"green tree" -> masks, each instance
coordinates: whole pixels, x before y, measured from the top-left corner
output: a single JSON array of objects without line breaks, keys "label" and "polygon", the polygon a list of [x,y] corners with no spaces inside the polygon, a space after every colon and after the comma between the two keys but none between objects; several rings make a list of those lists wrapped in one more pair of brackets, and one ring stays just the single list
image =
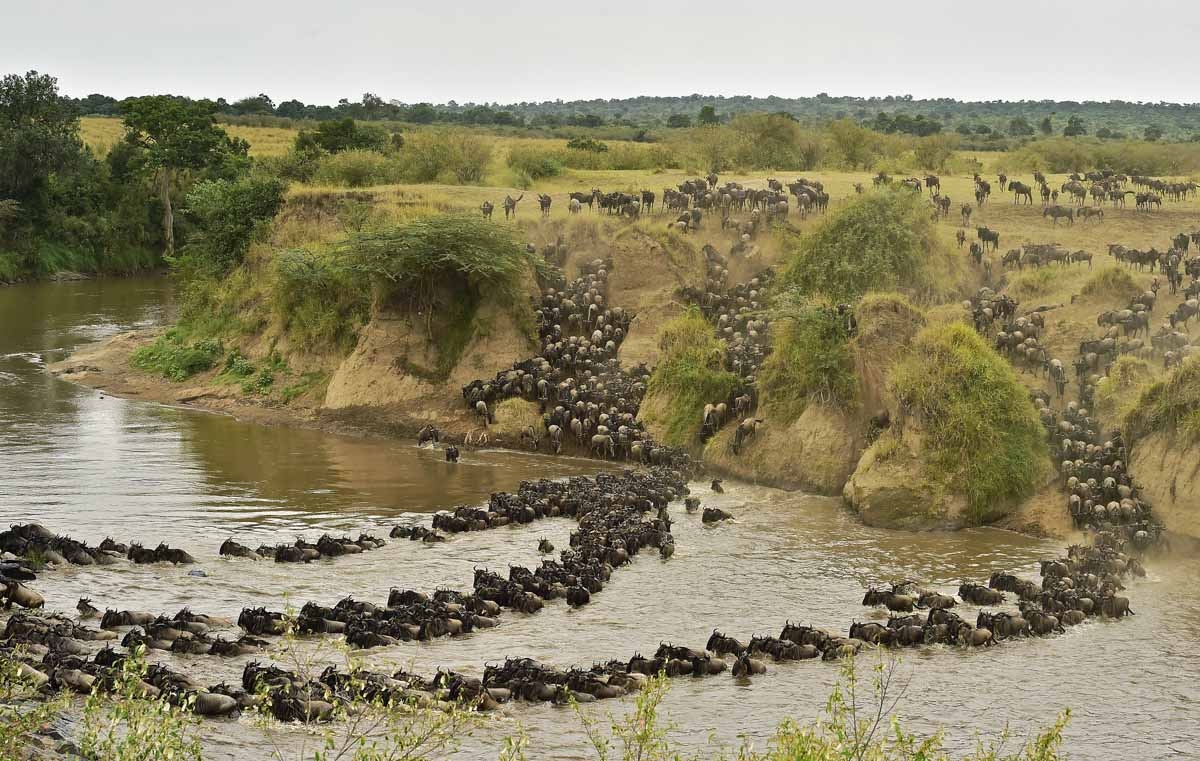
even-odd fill
[{"label": "green tree", "polygon": [[958,143],[957,137],[953,134],[937,134],[917,139],[914,151],[914,156],[917,163],[921,168],[937,171],[942,170],[947,162],[953,155]]},{"label": "green tree", "polygon": [[666,126],[669,128],[688,128],[692,126],[692,122],[691,117],[685,114],[671,114],[666,121]]},{"label": "green tree", "polygon": [[12,199],[19,203],[27,219],[40,220],[48,210],[48,193],[52,175],[75,162],[83,150],[78,134],[79,124],[76,110],[69,101],[59,95],[56,78],[31,71],[24,75],[8,75],[0,79],[0,199]]},{"label": "green tree", "polygon": [[1160,127],[1156,125],[1148,125],[1143,132],[1143,136],[1145,140],[1153,142],[1161,139],[1164,135],[1164,130]]},{"label": "green tree", "polygon": [[187,197],[186,212],[196,227],[183,249],[185,256],[193,257],[208,270],[222,274],[241,262],[261,224],[275,216],[283,205],[286,184],[276,178],[251,178],[234,181],[214,180],[197,183]]},{"label": "green tree", "polygon": [[1023,117],[1015,117],[1009,121],[1007,129],[1008,135],[1015,137],[1019,137],[1032,136],[1035,132],[1034,127]]},{"label": "green tree", "polygon": [[174,178],[180,172],[203,169],[220,163],[232,152],[245,154],[247,147],[244,141],[233,141],[215,122],[216,103],[208,100],[193,101],[182,97],[160,95],[131,98],[122,102],[121,107],[126,129],[125,140],[144,151],[146,166],[155,172],[163,214],[162,219],[165,253],[169,256],[174,254],[174,219],[171,196]]},{"label": "green tree", "polygon": [[876,135],[870,130],[855,123],[847,118],[831,122],[827,127],[831,143],[835,151],[849,168],[869,168],[875,161],[878,143]]},{"label": "green tree", "polygon": [[273,114],[275,109],[274,102],[268,95],[259,93],[259,95],[247,97],[237,101],[231,105],[231,109],[234,114],[244,115],[248,114],[265,115]]},{"label": "green tree", "polygon": [[1063,135],[1069,137],[1087,135],[1087,130],[1081,117],[1077,115],[1072,115],[1069,118],[1066,126],[1063,131]]},{"label": "green tree", "polygon": [[1042,135],[1048,136],[1053,134],[1054,130],[1051,118],[1050,116],[1045,116],[1039,125],[1039,130]]},{"label": "green tree", "polygon": [[705,105],[700,110],[697,119],[698,125],[715,125],[719,123],[719,118],[713,105]]}]

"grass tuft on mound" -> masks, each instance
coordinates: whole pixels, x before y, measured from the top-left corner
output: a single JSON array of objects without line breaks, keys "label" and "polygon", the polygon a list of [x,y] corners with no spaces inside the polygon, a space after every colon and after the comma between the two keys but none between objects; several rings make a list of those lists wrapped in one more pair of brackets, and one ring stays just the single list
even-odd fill
[{"label": "grass tuft on mound", "polygon": [[1099,269],[1091,275],[1081,289],[1081,293],[1086,296],[1095,297],[1111,298],[1123,301],[1130,299],[1140,294],[1142,290],[1128,270],[1118,265],[1111,265]]},{"label": "grass tuft on mound", "polygon": [[923,429],[922,453],[929,476],[956,491],[963,490],[967,498],[967,521],[978,525],[1002,517],[1016,501],[1032,493],[1046,463],[1047,451],[1043,429],[1026,391],[1010,366],[969,327],[959,323],[924,328],[917,336],[908,355],[894,367],[891,383],[902,408],[919,420]]},{"label": "grass tuft on mound", "polygon": [[649,381],[643,410],[651,422],[662,426],[664,443],[675,446],[687,447],[693,444],[700,427],[704,404],[723,402],[740,384],[739,377],[723,368],[725,345],[715,335],[712,327],[697,309],[693,308],[664,324],[659,339],[662,356]]},{"label": "grass tuft on mound", "polygon": [[1200,442],[1200,357],[1191,357],[1168,376],[1145,389],[1124,417],[1123,428],[1129,443],[1155,433],[1181,434],[1187,444]]},{"label": "grass tuft on mound", "polygon": [[845,409],[852,407],[856,401],[858,388],[853,351],[845,319],[841,317],[829,305],[799,301],[789,301],[778,309],[772,327],[772,352],[763,363],[759,375],[762,392],[764,413],[774,420],[789,424],[800,416],[811,400]]},{"label": "grass tuft on mound", "polygon": [[936,300],[952,292],[962,263],[944,243],[930,214],[930,206],[921,194],[905,190],[880,190],[853,197],[803,235],[784,234],[785,258],[780,283],[810,297],[822,296],[836,302],[851,302],[871,291],[898,290],[923,300]]},{"label": "grass tuft on mound", "polygon": [[211,369],[223,352],[223,348],[219,341],[208,339],[191,342],[185,341],[178,329],[172,329],[160,336],[154,343],[137,349],[130,357],[131,364],[141,370],[159,375],[169,380],[177,382],[182,381],[196,374]]},{"label": "grass tuft on mound", "polygon": [[1095,400],[1096,412],[1105,420],[1112,422],[1123,418],[1137,402],[1142,391],[1154,380],[1155,370],[1146,360],[1126,354],[1120,356],[1111,364],[1105,377],[1101,378],[1095,389]]}]

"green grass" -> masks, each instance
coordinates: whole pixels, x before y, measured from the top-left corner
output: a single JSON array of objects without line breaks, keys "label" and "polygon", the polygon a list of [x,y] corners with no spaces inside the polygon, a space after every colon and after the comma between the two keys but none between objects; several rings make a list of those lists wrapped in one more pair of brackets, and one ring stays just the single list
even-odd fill
[{"label": "green grass", "polygon": [[1100,379],[1094,394],[1096,411],[1106,421],[1118,420],[1124,417],[1136,403],[1141,393],[1154,379],[1155,371],[1146,360],[1126,354],[1118,357],[1109,368],[1107,375]]},{"label": "green grass", "polygon": [[765,412],[773,420],[790,423],[800,416],[811,399],[846,409],[856,404],[858,387],[853,353],[844,321],[827,304],[790,303],[779,309],[772,325],[772,352],[761,366],[760,377]]},{"label": "green grass", "polygon": [[969,521],[980,525],[1002,516],[1016,501],[1032,493],[1046,463],[1047,451],[1043,429],[1026,391],[1010,366],[970,328],[960,323],[928,327],[918,334],[908,355],[893,369],[891,385],[904,410],[919,419],[924,435],[922,446],[927,472],[933,480],[967,495]]},{"label": "green grass", "polygon": [[851,198],[803,235],[786,235],[784,241],[785,259],[781,275],[781,286],[793,288],[808,297],[823,297],[836,302],[853,301],[870,291],[898,290],[924,300],[936,299],[949,293],[961,261],[946,248],[930,215],[930,207],[921,194],[901,189],[873,191]]},{"label": "green grass", "polygon": [[1056,266],[1045,266],[1034,269],[1028,269],[1018,273],[1011,278],[1007,289],[1008,293],[1018,299],[1032,299],[1046,296],[1056,291],[1061,283],[1061,268]]},{"label": "green grass", "polygon": [[220,342],[210,339],[203,339],[191,342],[185,341],[178,330],[170,330],[156,340],[153,344],[139,348],[131,356],[131,363],[140,370],[156,374],[175,382],[183,381],[196,374],[212,368],[223,352]]},{"label": "green grass", "polygon": [[1200,442],[1200,357],[1191,357],[1168,376],[1145,389],[1124,418],[1123,427],[1129,442],[1157,433],[1178,434],[1189,444]]},{"label": "green grass", "polygon": [[647,389],[648,404],[642,408],[657,411],[651,414],[664,428],[663,442],[675,446],[687,447],[693,444],[701,425],[702,410],[705,404],[723,402],[741,382],[735,374],[723,369],[724,343],[715,337],[713,328],[695,308],[667,322],[660,332],[661,359],[652,374]]}]

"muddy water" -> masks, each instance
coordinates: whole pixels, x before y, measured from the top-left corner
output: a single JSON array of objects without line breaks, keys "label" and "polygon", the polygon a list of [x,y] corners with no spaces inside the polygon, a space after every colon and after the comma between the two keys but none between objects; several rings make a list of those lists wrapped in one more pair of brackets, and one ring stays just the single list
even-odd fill
[{"label": "muddy water", "polygon": [[[564,547],[573,523],[564,519],[467,535],[430,547],[399,540],[371,553],[303,566],[218,559],[215,548],[229,535],[249,544],[330,530],[386,532],[389,526],[453,504],[479,501],[524,479],[595,472],[594,463],[494,452],[468,453],[456,467],[405,443],[354,440],[311,431],[248,426],[225,417],[120,400],[51,379],[40,367],[66,349],[128,327],[163,319],[168,293],[158,281],[97,281],[0,289],[0,524],[34,519],[93,543],[109,534],[121,540],[165,541],[193,552],[207,577],[189,576],[187,568],[121,566],[48,572],[36,583],[51,608],[69,610],[82,593],[101,605],[173,612],[185,604],[205,613],[235,616],[244,605],[297,606],[309,599],[330,605],[347,594],[379,602],[391,587],[468,587],[476,565],[536,564],[538,537]],[[372,651],[365,657],[370,667],[402,666],[429,673],[440,665],[478,674],[484,662],[518,654],[565,666],[652,651],[664,639],[700,647],[714,626],[743,639],[753,632],[776,633],[786,619],[839,629],[873,615],[859,604],[865,583],[909,577],[946,590],[999,569],[1035,573],[1035,560],[1059,549],[1059,545],[992,530],[923,535],[871,530],[851,521],[835,501],[733,483],[719,497],[695,484],[705,501],[734,512],[738,522],[709,529],[674,506],[677,553],[668,563],[646,556],[619,572],[592,604],[575,612],[556,602],[534,616],[505,615],[501,627],[458,638]],[[1031,725],[1045,725],[1064,706],[1074,710],[1067,736],[1072,759],[1189,758],[1200,753],[1200,563],[1176,557],[1151,564],[1150,577],[1130,590],[1136,616],[1121,623],[1091,622],[1063,636],[972,652],[932,648],[905,652],[902,673],[908,684],[901,711],[910,728],[946,727],[950,747],[961,750],[1010,724],[1019,739]],[[675,680],[664,705],[676,739],[697,752],[747,739],[761,747],[783,717],[815,718],[837,674],[829,663],[780,664],[748,685],[723,677]],[[488,717],[465,740],[459,758],[494,758],[502,738],[524,726],[534,758],[590,758],[578,721],[568,708],[522,704]],[[262,729],[243,719],[204,723],[206,754],[214,758],[264,758]],[[162,656],[205,682],[236,680],[246,659]],[[628,704],[610,701],[585,708],[594,717],[628,710]],[[297,748],[299,730],[277,726],[274,740]]]}]

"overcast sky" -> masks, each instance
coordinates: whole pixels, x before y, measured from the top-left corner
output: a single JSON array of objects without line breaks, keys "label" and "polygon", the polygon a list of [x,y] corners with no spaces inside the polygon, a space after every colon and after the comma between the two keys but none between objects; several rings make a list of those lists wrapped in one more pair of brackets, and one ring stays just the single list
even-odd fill
[{"label": "overcast sky", "polygon": [[361,0],[196,0],[0,0],[0,74],[34,69],[59,76],[61,91],[75,97],[98,91],[118,97],[162,92],[232,100],[264,91],[278,101],[290,99],[331,104],[369,92],[405,102],[507,102],[644,95],[733,94],[794,96],[911,94],[917,98],[1200,101],[1192,49],[1200,23],[1198,0],[1062,0],[939,3],[874,0],[751,2],[744,1],[634,2],[487,0],[365,2]]}]

